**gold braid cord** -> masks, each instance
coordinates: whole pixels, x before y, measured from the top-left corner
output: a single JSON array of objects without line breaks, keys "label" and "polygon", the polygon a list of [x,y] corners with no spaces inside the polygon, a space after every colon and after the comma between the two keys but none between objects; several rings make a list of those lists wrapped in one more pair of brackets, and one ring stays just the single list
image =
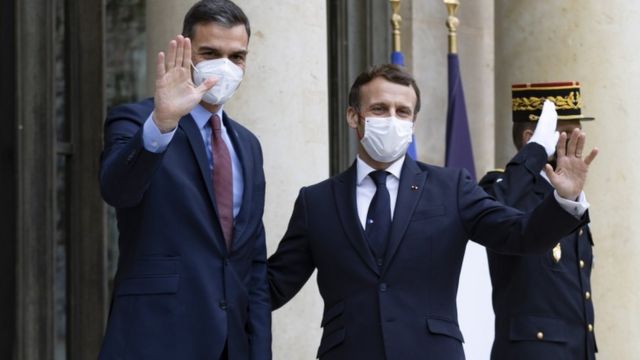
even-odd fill
[{"label": "gold braid cord", "polygon": [[563,96],[535,97],[528,97],[512,98],[512,105],[513,111],[532,111],[541,109],[545,100],[549,100],[555,103],[556,109],[561,110],[578,110],[582,108],[582,99],[580,93],[570,92],[568,96],[562,97]]}]

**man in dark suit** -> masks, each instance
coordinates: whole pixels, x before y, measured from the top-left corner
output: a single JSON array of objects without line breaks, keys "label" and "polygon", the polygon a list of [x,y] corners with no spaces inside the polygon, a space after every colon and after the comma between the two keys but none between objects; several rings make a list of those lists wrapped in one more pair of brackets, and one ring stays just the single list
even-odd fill
[{"label": "man in dark suit", "polygon": [[[413,359],[464,359],[463,340],[457,321],[456,295],[460,269],[468,238],[493,249],[513,253],[542,252],[550,248],[563,236],[578,228],[585,220],[580,213],[570,214],[563,198],[574,199],[580,194],[593,153],[585,161],[575,155],[582,152],[584,134],[572,133],[567,150],[558,156],[561,172],[549,174],[560,194],[547,197],[535,210],[526,214],[496,202],[477,185],[465,170],[441,168],[417,162],[405,155],[420,104],[419,90],[412,76],[394,65],[381,65],[367,70],[355,80],[350,93],[347,121],[361,139],[357,159],[350,169],[328,180],[302,189],[296,201],[288,229],[277,250],[268,260],[272,304],[276,309],[294,297],[316,268],[319,289],[325,304],[322,326],[324,330],[317,356],[322,359],[408,360]],[[559,142],[567,144],[565,135]]]},{"label": "man in dark suit", "polygon": [[141,102],[119,106],[110,111],[105,124],[105,144],[100,175],[100,181],[104,200],[117,209],[120,255],[110,315],[100,355],[100,359],[271,359],[271,309],[267,285],[265,236],[262,222],[265,186],[261,148],[256,136],[222,111],[223,103],[233,94],[243,76],[250,32],[248,19],[239,7],[227,0],[202,0],[195,4],[185,16],[183,34],[170,42],[167,54],[158,53],[155,97]]},{"label": "man in dark suit", "polygon": [[[580,228],[558,241],[553,248],[541,254],[522,256],[507,255],[487,250],[493,290],[493,304],[495,315],[495,337],[491,358],[495,360],[535,360],[560,359],[591,360],[595,358],[594,316],[590,280],[591,268],[593,263],[592,248],[593,243],[588,226],[584,224]],[[592,120],[581,115],[581,99],[579,82],[513,85],[513,137],[518,153],[507,165],[505,171],[489,172],[480,182],[481,186],[499,201],[524,211],[533,209],[555,190],[542,170],[550,158],[554,166],[555,140],[559,131],[568,133],[581,128],[580,120]],[[543,106],[543,99],[553,99],[557,113],[552,102],[548,102]]]}]

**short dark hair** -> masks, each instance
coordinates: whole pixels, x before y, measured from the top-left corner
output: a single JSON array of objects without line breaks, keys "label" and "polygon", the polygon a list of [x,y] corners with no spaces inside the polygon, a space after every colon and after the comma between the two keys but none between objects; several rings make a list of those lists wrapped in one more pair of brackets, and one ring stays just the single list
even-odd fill
[{"label": "short dark hair", "polygon": [[195,25],[209,23],[215,23],[229,28],[238,25],[244,25],[249,38],[251,34],[249,21],[242,9],[230,0],[200,0],[192,6],[184,17],[182,35],[186,37],[192,38],[194,34],[194,29]]},{"label": "short dark hair", "polygon": [[417,98],[414,110],[414,117],[419,111],[421,106],[420,91],[414,78],[411,74],[405,71],[399,66],[391,64],[384,64],[380,65],[374,65],[360,74],[356,79],[351,87],[348,100],[349,106],[355,109],[359,109],[360,103],[360,88],[364,85],[370,82],[376,78],[381,77],[390,82],[402,85],[411,86],[414,90]]},{"label": "short dark hair", "polygon": [[522,135],[526,130],[535,130],[537,123],[532,121],[521,121],[517,122],[514,122],[512,128],[512,136],[515,147],[519,150],[524,146]]}]

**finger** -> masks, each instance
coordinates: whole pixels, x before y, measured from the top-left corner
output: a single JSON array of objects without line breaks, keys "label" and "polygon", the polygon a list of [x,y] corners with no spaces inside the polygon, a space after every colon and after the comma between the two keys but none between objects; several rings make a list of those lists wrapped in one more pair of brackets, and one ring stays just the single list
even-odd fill
[{"label": "finger", "polygon": [[199,85],[196,89],[198,91],[202,93],[203,94],[207,92],[210,89],[217,83],[219,79],[215,77],[210,77],[212,78],[208,78]]},{"label": "finger", "polygon": [[166,58],[167,64],[167,70],[169,70],[175,67],[176,59],[176,50],[177,44],[176,40],[172,40],[171,42],[170,40],[169,47],[167,53],[167,60]]},{"label": "finger", "polygon": [[578,138],[580,134],[580,130],[576,128],[571,132],[567,147],[567,156],[575,156],[576,154],[576,148],[578,140]]},{"label": "finger", "polygon": [[581,130],[577,140],[576,147],[575,155],[579,158],[583,156],[582,155],[583,150],[586,140],[586,134],[583,132]]},{"label": "finger", "polygon": [[176,64],[175,62],[176,67],[182,67],[183,65],[184,45],[184,38],[181,34],[176,37],[177,46],[176,53]]},{"label": "finger", "polygon": [[552,166],[550,164],[546,164],[544,168],[544,171],[547,176],[547,177],[551,183],[555,183],[554,182],[556,178],[556,175],[554,171]]},{"label": "finger", "polygon": [[191,47],[191,43],[189,38],[185,38],[184,47],[184,51],[183,62],[182,66],[186,68],[190,68],[191,62],[192,52]]},{"label": "finger", "polygon": [[566,156],[567,136],[566,132],[562,132],[560,135],[556,148],[557,156],[560,157]]},{"label": "finger", "polygon": [[165,56],[163,52],[159,52],[157,56],[157,64],[156,79],[159,79],[163,77],[166,72],[165,67]]},{"label": "finger", "polygon": [[595,149],[592,149],[589,155],[585,158],[584,162],[588,165],[590,165],[593,160],[595,159],[599,152],[599,149],[597,148],[593,148]]}]

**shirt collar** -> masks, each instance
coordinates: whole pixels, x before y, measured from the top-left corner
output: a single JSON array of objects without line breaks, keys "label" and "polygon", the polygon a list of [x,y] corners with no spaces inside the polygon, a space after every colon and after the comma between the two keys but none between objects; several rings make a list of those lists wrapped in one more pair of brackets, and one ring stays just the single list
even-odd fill
[{"label": "shirt collar", "polygon": [[[377,170],[370,166],[358,156],[356,161],[357,169],[357,185],[361,185],[362,181],[369,175],[369,173]],[[402,168],[406,155],[404,155],[395,161],[385,170],[399,180]]]},{"label": "shirt collar", "polygon": [[[197,125],[199,129],[203,129],[209,122],[210,119],[213,114],[206,109],[200,104],[197,104],[191,111],[190,113]],[[216,113],[222,120],[223,117],[223,107],[221,106]],[[225,129],[224,123],[221,120],[221,129]]]}]

